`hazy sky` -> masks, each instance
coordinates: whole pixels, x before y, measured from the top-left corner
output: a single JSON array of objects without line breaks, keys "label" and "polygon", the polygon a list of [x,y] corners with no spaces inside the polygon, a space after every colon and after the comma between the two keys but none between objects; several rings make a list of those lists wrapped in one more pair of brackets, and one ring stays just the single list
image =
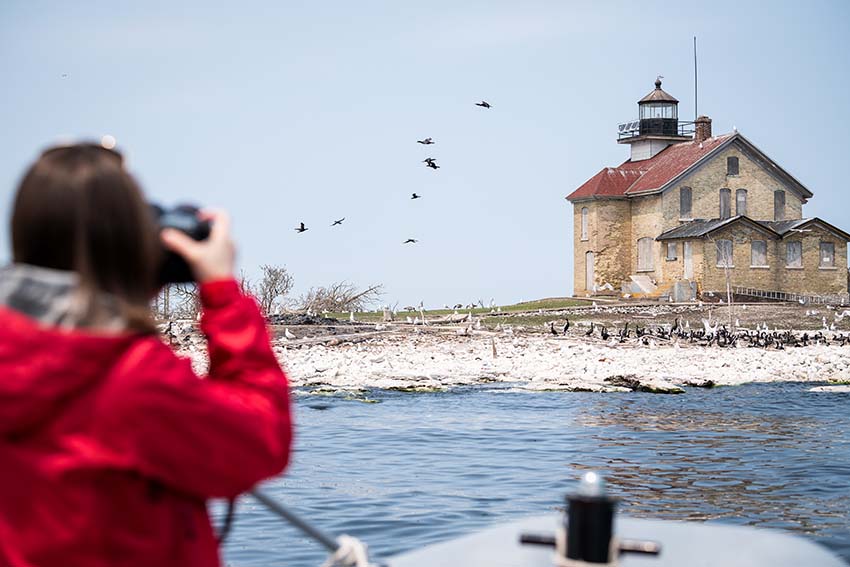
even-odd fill
[{"label": "hazy sky", "polygon": [[[699,36],[700,112],[713,117],[714,133],[729,132],[733,125],[816,194],[803,211],[850,230],[847,168],[850,146],[850,2],[741,2],[598,1],[258,2],[51,2],[3,0],[0,4],[0,113],[0,213],[8,219],[11,196],[25,166],[42,148],[60,137],[93,138],[113,134],[150,197],[169,204],[185,201],[225,207],[233,214],[241,264],[252,275],[260,263],[285,264],[295,276],[296,291],[343,278],[359,284],[384,283],[389,303],[439,305],[494,297],[499,303],[572,293],[571,208],[563,197],[604,166],[617,165],[628,156],[628,147],[615,144],[617,123],[638,117],[636,101],[652,89],[656,74],[664,75],[664,88],[680,100],[680,118],[693,118],[692,36]],[[0,236],[1,258],[8,258],[8,230]],[[442,168],[433,172],[420,161],[435,156]],[[425,148],[414,141],[431,135],[437,144]],[[482,97],[494,105],[490,111],[473,106]],[[302,220],[310,230],[299,235],[292,229]],[[347,218],[341,228],[328,226],[339,217]]]}]

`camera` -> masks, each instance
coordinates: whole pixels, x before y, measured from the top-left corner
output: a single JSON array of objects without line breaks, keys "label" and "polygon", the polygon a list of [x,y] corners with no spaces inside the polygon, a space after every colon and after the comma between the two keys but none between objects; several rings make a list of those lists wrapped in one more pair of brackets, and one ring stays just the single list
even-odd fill
[{"label": "camera", "polygon": [[[155,219],[158,225],[158,233],[167,227],[178,230],[198,241],[204,240],[209,237],[211,225],[209,221],[198,219],[200,209],[196,206],[184,204],[167,209],[155,204],[151,204]],[[191,271],[185,260],[175,252],[165,249],[159,275],[159,282],[160,286],[176,283],[185,283],[195,281]]]}]

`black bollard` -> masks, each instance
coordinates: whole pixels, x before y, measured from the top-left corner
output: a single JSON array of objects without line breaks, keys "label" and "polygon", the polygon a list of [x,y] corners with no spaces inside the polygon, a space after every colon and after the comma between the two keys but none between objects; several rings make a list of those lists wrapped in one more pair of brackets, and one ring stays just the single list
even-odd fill
[{"label": "black bollard", "polygon": [[601,477],[597,473],[589,472],[583,475],[578,492],[567,495],[566,536],[566,558],[576,561],[583,561],[590,564],[606,564],[611,562],[611,542],[613,535],[613,520],[617,500],[606,495]]}]

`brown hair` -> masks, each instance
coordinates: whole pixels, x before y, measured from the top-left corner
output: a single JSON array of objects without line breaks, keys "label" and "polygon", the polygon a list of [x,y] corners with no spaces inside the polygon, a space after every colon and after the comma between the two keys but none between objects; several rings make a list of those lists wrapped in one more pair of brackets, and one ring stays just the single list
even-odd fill
[{"label": "brown hair", "polygon": [[[152,213],[134,179],[124,168],[120,154],[93,144],[80,144],[47,150],[28,170],[18,188],[11,221],[13,257],[15,262],[60,270],[74,271],[79,275],[82,293],[91,309],[96,310],[100,302],[94,301],[98,294],[107,294],[117,301],[121,315],[130,329],[152,333],[154,327],[150,312],[150,302],[157,289],[157,275],[161,258],[161,250]],[[98,313],[91,313],[95,321]]]}]

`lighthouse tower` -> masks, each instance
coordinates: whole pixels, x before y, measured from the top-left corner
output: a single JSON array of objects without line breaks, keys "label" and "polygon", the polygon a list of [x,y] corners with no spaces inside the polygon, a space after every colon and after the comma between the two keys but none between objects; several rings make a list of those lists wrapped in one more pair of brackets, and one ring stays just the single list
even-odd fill
[{"label": "lighthouse tower", "polygon": [[681,142],[692,140],[693,128],[693,122],[678,122],[678,100],[661,88],[661,76],[655,82],[655,89],[638,101],[639,113],[638,120],[620,124],[618,128],[618,143],[629,144],[631,148],[630,161],[639,161],[649,159],[670,145]]}]

